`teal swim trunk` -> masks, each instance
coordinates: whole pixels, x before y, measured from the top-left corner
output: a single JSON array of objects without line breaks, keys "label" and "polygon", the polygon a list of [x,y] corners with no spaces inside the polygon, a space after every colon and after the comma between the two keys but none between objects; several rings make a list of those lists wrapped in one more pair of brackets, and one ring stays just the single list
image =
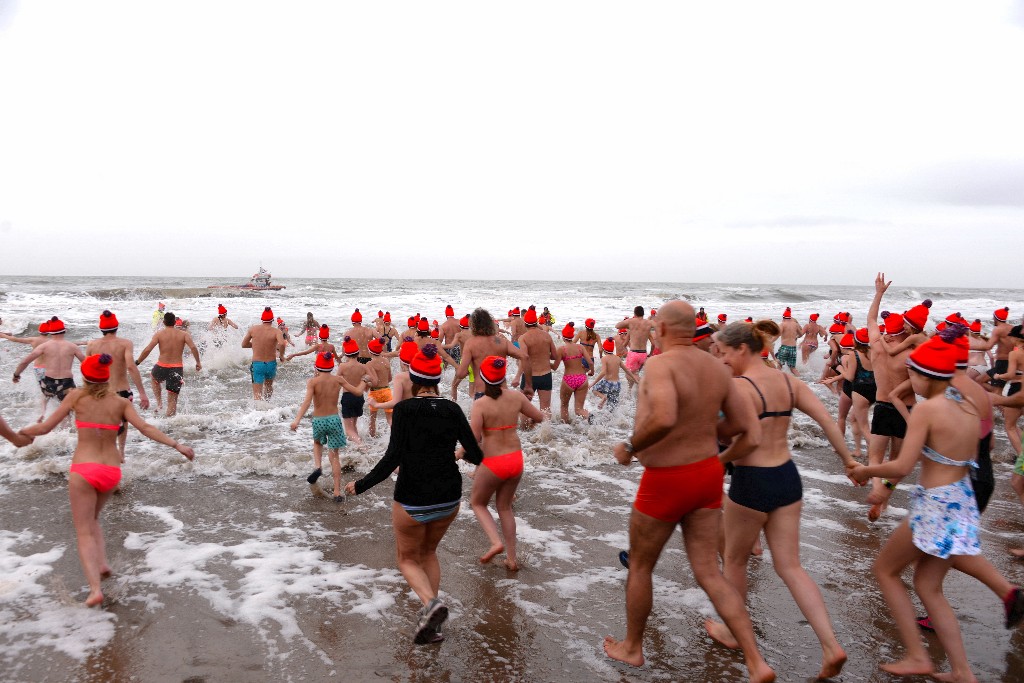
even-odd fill
[{"label": "teal swim trunk", "polygon": [[1024,476],[1024,447],[1015,462],[1013,470],[1014,473],[1020,476]]},{"label": "teal swim trunk", "polygon": [[263,384],[265,381],[272,380],[276,377],[277,361],[262,362],[264,361],[254,361],[251,365],[252,384]]},{"label": "teal swim trunk", "polygon": [[347,445],[347,441],[343,425],[339,416],[336,414],[325,416],[312,418],[313,432],[314,441],[328,446],[328,448],[335,449],[343,448]]}]

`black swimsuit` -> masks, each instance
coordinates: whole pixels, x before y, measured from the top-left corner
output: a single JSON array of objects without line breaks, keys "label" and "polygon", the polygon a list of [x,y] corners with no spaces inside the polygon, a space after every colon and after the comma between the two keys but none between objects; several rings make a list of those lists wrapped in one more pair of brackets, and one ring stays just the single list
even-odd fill
[{"label": "black swimsuit", "polygon": [[[791,459],[781,465],[774,467],[763,467],[736,465],[732,475],[732,480],[728,494],[730,499],[737,504],[764,513],[769,513],[779,508],[802,500],[802,485],[798,470]],[[758,415],[759,420],[777,417],[790,417],[795,406],[795,397],[787,376],[783,375],[790,393],[791,408],[783,411],[769,411],[763,394],[754,382],[744,375],[739,377],[748,381],[758,394],[762,402],[762,412]]]}]

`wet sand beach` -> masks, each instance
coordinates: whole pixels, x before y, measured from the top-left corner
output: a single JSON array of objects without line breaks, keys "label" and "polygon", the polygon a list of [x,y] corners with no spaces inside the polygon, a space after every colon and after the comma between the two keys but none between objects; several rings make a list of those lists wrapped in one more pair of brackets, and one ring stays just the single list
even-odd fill
[{"label": "wet sand beach", "polygon": [[[0,558],[6,579],[0,586],[2,668],[9,681],[276,681],[280,680],[425,681],[745,681],[740,655],[712,643],[701,626],[712,607],[691,577],[678,539],[667,549],[656,570],[654,607],[645,643],[648,664],[640,670],[610,662],[600,648],[604,634],[623,635],[625,570],[616,560],[618,549],[625,547],[629,506],[640,467],[624,471],[612,465],[583,468],[528,467],[517,505],[523,570],[513,575],[496,562],[482,567],[476,560],[487,544],[468,507],[468,477],[462,511],[441,545],[442,592],[453,609],[444,644],[414,647],[411,636],[417,604],[396,570],[389,516],[390,482],[340,505],[311,495],[305,480],[260,478],[231,481],[205,477],[173,482],[132,481],[103,513],[114,577],[106,581],[104,610],[87,610],[76,605],[85,596],[62,479],[7,485],[0,493]],[[867,523],[859,496],[838,472],[833,454],[815,448],[797,454],[806,488],[802,543],[804,565],[819,584],[850,659],[841,681],[885,681],[876,664],[900,654],[898,641],[869,567],[906,505],[906,493],[897,492],[892,510],[877,525]],[[751,561],[750,606],[760,644],[783,681],[811,680],[821,661],[815,638],[765,555]],[[976,581],[950,572],[945,589],[962,625],[969,657],[981,681],[1024,681],[1024,633],[1004,630],[1001,603]],[[1024,568],[1004,552],[1024,530],[1004,475],[984,521],[984,551],[1012,580],[1021,581]],[[928,637],[934,655],[940,652],[933,634]],[[999,462],[996,473],[1006,475],[1009,465]]]}]

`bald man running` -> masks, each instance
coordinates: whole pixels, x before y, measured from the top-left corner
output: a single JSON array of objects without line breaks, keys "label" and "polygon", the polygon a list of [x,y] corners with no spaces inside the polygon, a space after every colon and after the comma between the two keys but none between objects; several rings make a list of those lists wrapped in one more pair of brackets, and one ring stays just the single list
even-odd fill
[{"label": "bald man running", "polygon": [[[718,551],[724,469],[718,457],[718,434],[738,436],[727,453],[750,453],[760,442],[760,426],[751,403],[734,390],[730,372],[721,362],[694,346],[695,316],[693,308],[683,301],[671,301],[661,308],[655,324],[662,353],[648,360],[640,384],[633,437],[615,448],[615,459],[627,466],[635,456],[645,468],[630,519],[630,558],[626,594],[627,633],[621,642],[607,636],[604,643],[605,652],[614,659],[639,667],[645,662],[641,643],[652,603],[652,571],[664,547],[678,525],[682,527],[683,538],[693,575],[716,609],[740,642],[751,682],[774,681],[775,675],[758,650],[750,618],[739,594],[723,576],[718,564]],[[719,426],[719,410],[726,418]]]}]

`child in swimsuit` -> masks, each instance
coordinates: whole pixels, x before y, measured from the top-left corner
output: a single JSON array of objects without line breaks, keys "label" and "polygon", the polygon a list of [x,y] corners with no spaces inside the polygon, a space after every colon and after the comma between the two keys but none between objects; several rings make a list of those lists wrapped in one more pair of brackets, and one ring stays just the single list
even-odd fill
[{"label": "child in swimsuit", "polygon": [[116,441],[117,433],[123,421],[127,421],[142,434],[153,440],[173,447],[191,461],[195,455],[192,449],[176,441],[142,419],[129,401],[109,390],[111,356],[104,354],[86,357],[80,367],[85,384],[84,388],[72,390],[66,400],[44,421],[25,428],[20,433],[33,437],[48,433],[74,410],[78,439],[72,461],[69,478],[71,509],[83,571],[89,586],[89,594],[84,605],[93,606],[103,602],[101,580],[110,576],[98,515],[121,479],[121,454]]},{"label": "child in swimsuit", "polygon": [[560,393],[561,405],[561,417],[564,422],[570,422],[568,406],[570,399],[574,397],[574,409],[576,415],[586,420],[590,418],[589,412],[584,408],[588,386],[586,370],[583,362],[585,357],[583,348],[577,343],[573,342],[575,335],[574,323],[570,322],[563,329],[561,333],[564,345],[556,349],[557,359],[552,362],[552,371],[556,370],[561,362],[565,365]]},{"label": "child in swimsuit", "polygon": [[[517,430],[517,424],[520,414],[536,422],[543,421],[543,415],[522,392],[506,390],[506,360],[497,356],[489,356],[481,363],[480,371],[485,383],[485,395],[474,404],[470,422],[474,435],[482,446],[484,458],[476,473],[471,494],[471,506],[491,545],[480,558],[480,563],[486,563],[502,552],[506,553],[505,567],[513,572],[518,570],[516,546],[516,525],[512,503],[523,473],[523,456]],[[501,526],[501,535],[488,507],[493,496]]]}]

